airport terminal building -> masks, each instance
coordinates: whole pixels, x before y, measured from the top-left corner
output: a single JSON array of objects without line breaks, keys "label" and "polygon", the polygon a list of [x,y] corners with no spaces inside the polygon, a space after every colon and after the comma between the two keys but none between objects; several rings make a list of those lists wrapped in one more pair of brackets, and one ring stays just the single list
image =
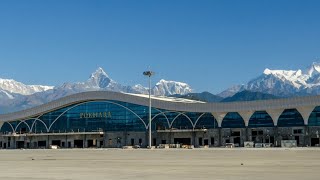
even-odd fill
[{"label": "airport terminal building", "polygon": [[[236,146],[243,147],[245,142],[264,143],[270,143],[277,148],[282,140],[295,140],[298,146],[319,146],[320,120],[320,96],[308,96],[283,99],[222,103],[210,103],[176,98],[158,97],[152,97],[152,145],[157,146],[161,144],[176,144],[193,145],[197,147],[207,146],[212,147],[220,147],[232,143]],[[147,95],[130,94],[115,92],[100,91],[96,92],[87,92],[76,94],[33,108],[18,112],[0,115],[0,149],[29,148],[47,148],[51,145],[56,145],[62,148],[92,148],[96,147],[115,148],[138,145],[145,148],[148,144],[149,100]]]}]

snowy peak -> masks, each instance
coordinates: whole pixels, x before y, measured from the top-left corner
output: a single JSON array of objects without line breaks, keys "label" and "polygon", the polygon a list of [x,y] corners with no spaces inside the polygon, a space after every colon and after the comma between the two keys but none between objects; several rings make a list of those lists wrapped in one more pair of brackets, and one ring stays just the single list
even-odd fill
[{"label": "snowy peak", "polygon": [[189,85],[185,83],[181,82],[171,81],[169,81],[162,79],[155,85],[170,85],[168,84],[174,85],[188,87]]},{"label": "snowy peak", "polygon": [[104,68],[99,67],[96,71],[92,73],[90,78],[94,78],[103,77],[109,78],[108,74],[102,69]]},{"label": "snowy peak", "polygon": [[266,68],[263,73],[263,74],[268,75],[272,75],[280,77],[283,77],[287,79],[291,79],[293,77],[298,77],[302,75],[302,71],[300,70],[295,71],[293,70],[271,70],[267,68]]},{"label": "snowy peak", "polygon": [[311,66],[305,71],[304,72],[301,70],[271,70],[267,68],[264,70],[263,74],[268,75],[273,75],[278,77],[281,78],[281,77],[291,81],[299,80],[299,79],[304,81],[315,76],[316,75],[320,74],[320,63],[316,62],[313,62]]},{"label": "snowy peak", "polygon": [[311,66],[307,69],[306,73],[309,77],[313,77],[315,75],[320,74],[320,63],[316,62],[313,62]]},{"label": "snowy peak", "polygon": [[96,70],[96,71],[92,73],[90,78],[88,79],[87,83],[90,87],[91,86],[102,88],[106,88],[112,84],[117,83],[113,81],[104,70],[100,67]]},{"label": "snowy peak", "polygon": [[18,94],[25,95],[30,95],[35,93],[40,92],[46,91],[55,88],[52,86],[32,85],[26,85],[20,82],[10,79],[0,79],[0,89],[5,90],[6,92]]},{"label": "snowy peak", "polygon": [[153,89],[153,90],[154,95],[171,96],[169,95],[180,94],[182,95],[187,94],[192,92],[192,91],[191,87],[188,84],[180,82],[172,81],[167,81],[163,79],[161,79],[155,86]]}]

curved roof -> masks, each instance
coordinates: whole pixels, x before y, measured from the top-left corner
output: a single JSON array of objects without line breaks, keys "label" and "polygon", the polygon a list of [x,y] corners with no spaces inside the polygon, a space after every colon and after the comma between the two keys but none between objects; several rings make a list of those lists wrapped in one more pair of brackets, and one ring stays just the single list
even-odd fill
[{"label": "curved roof", "polygon": [[[152,97],[152,107],[174,111],[193,112],[208,112],[212,113],[233,112],[256,111],[266,110],[288,109],[302,107],[314,107],[320,105],[320,96],[308,96],[304,97],[298,97],[282,99],[251,101],[236,102],[220,103],[206,103],[199,101],[195,101],[176,98]],[[148,106],[149,102],[148,96],[144,95],[140,95],[106,91],[91,91],[71,95],[33,108],[17,112],[0,115],[0,121],[11,121],[25,119],[32,117],[38,116],[43,114],[69,105],[87,101],[104,100],[113,100],[126,102],[139,105]]]}]

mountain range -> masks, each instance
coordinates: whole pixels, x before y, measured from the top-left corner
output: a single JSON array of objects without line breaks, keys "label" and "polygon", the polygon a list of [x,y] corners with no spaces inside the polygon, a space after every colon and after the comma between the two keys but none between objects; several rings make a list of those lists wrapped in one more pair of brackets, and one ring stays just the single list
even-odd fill
[{"label": "mountain range", "polygon": [[246,84],[234,86],[218,94],[218,96],[224,97],[228,97],[232,96],[238,92],[246,90],[254,92],[261,92],[281,97],[301,96],[312,95],[318,95],[320,92],[320,63],[314,62],[311,66],[304,70],[275,70],[265,69],[263,73],[258,77],[253,79]]},{"label": "mountain range", "polygon": [[[214,95],[208,92],[197,93],[193,92],[191,86],[186,83],[172,81],[160,80],[151,90],[153,95],[160,96],[172,96],[182,98],[191,99],[209,102],[221,102],[244,101],[281,98],[296,96],[316,95],[320,94],[320,63],[314,63],[304,70],[271,70],[266,68],[261,75],[251,80],[245,84],[233,86],[218,94]],[[32,107],[69,95],[76,93],[88,91],[113,91],[129,93],[147,94],[149,89],[139,84],[132,86],[123,85],[110,78],[106,72],[102,68],[98,68],[95,72],[92,73],[88,80],[83,82],[71,83],[65,83],[59,86],[27,85],[11,79],[0,79],[0,113],[4,113],[16,111]]]},{"label": "mountain range", "polygon": [[[81,92],[90,91],[114,91],[128,93],[147,94],[149,89],[139,84],[132,86],[126,86],[119,83],[110,78],[106,72],[102,68],[98,68],[95,72],[92,73],[88,80],[84,82],[70,83],[65,83],[60,86],[53,86],[31,85],[26,85],[20,82],[10,79],[0,79],[0,113],[4,113],[16,111],[28,108],[52,101],[59,98],[69,95]],[[167,81],[162,79],[151,89],[152,93],[157,96],[169,96],[175,94],[187,94],[192,92],[192,88],[188,84],[180,82],[172,81]]]}]

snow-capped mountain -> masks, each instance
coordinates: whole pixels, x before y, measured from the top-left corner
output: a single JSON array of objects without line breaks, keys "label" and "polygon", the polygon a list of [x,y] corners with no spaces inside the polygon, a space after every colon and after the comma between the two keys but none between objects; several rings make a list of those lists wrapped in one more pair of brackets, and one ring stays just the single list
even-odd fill
[{"label": "snow-capped mountain", "polygon": [[[60,86],[52,87],[53,86],[26,85],[22,83],[12,80],[6,80],[0,79],[0,113],[4,113],[10,111],[15,111],[28,108],[52,101],[60,98],[65,96],[81,92],[90,91],[113,91],[129,93],[148,94],[148,89],[140,84],[132,86],[124,86],[110,78],[106,72],[102,68],[98,68],[95,72],[92,73],[88,80],[83,82],[71,83],[66,82]],[[160,80],[152,89],[152,94],[159,96],[167,96],[175,94],[186,94],[192,92],[191,88],[188,84],[179,82],[172,81]]]},{"label": "snow-capped mountain", "polygon": [[0,90],[4,90],[9,93],[14,93],[24,95],[30,95],[35,93],[40,92],[46,91],[55,88],[52,86],[32,85],[26,85],[20,82],[10,79],[0,79]]},{"label": "snow-capped mountain", "polygon": [[220,96],[224,97],[231,96],[240,91],[247,90],[257,92],[262,92],[282,97],[286,97],[296,95],[315,95],[320,93],[320,63],[313,63],[310,67],[305,70],[275,70],[265,69],[262,75],[250,81],[246,84],[238,86],[235,86],[226,90],[219,94]]},{"label": "snow-capped mountain", "polygon": [[185,94],[191,93],[192,91],[191,87],[187,84],[186,83],[171,81],[167,81],[163,79],[161,79],[155,86],[152,91],[154,95],[167,96],[173,95],[176,94],[184,95]]},{"label": "snow-capped mountain", "polygon": [[[118,83],[109,77],[107,73],[101,68],[98,68],[95,72],[91,74],[90,78],[86,82],[70,83],[66,83],[61,86],[53,88],[54,91],[68,91],[65,93],[72,93],[88,91],[104,90],[122,92],[129,93],[148,94],[148,89],[140,84],[132,86],[125,86]],[[188,84],[179,82],[172,81],[168,81],[161,79],[152,89],[152,94],[159,96],[167,96],[175,94],[186,94],[192,92],[191,88]]]}]

